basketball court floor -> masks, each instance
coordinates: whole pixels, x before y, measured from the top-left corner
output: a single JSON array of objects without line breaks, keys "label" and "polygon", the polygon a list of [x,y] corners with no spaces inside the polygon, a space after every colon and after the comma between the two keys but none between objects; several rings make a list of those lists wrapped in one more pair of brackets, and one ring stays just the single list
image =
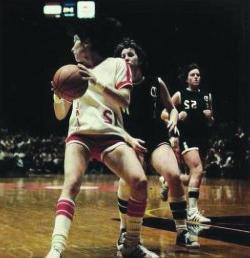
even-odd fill
[{"label": "basketball court floor", "polygon": [[[189,224],[190,231],[198,237],[201,244],[200,250],[191,252],[175,246],[175,237],[174,226],[167,203],[160,200],[159,195],[159,185],[157,176],[149,176],[149,199],[142,233],[145,245],[150,249],[161,255],[161,257],[204,258],[216,257],[221,258],[241,258],[250,257],[250,181],[244,181],[225,179],[205,179],[202,186],[200,197],[200,207],[212,221],[209,225],[195,224]],[[49,249],[54,220],[55,205],[60,193],[63,181],[62,175],[54,177],[40,177],[13,179],[0,179],[0,258],[44,258]],[[109,258],[116,257],[116,248],[115,243],[118,237],[119,225],[119,217],[117,208],[116,193],[118,181],[117,177],[108,175],[84,176],[84,182],[77,200],[77,207],[69,238],[67,250],[63,258],[80,258],[84,257],[99,258]]]}]

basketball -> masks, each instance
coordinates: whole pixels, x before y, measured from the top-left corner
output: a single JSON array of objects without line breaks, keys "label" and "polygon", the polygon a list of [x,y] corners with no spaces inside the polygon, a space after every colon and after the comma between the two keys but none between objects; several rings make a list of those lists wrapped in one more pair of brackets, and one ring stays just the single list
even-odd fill
[{"label": "basketball", "polygon": [[62,98],[68,101],[71,101],[82,96],[86,91],[88,87],[88,80],[84,81],[80,73],[80,70],[77,65],[72,64],[68,64],[63,66],[58,69],[54,75],[53,80],[53,89],[55,94],[61,98]]}]

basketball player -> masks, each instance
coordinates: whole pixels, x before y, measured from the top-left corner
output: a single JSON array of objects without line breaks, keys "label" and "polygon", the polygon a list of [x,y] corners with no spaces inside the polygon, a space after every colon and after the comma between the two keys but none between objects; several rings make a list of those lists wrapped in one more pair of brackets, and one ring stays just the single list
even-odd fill
[{"label": "basketball player", "polygon": [[[180,136],[179,141],[181,154],[185,164],[189,170],[189,176],[182,176],[188,186],[188,220],[203,223],[208,223],[212,220],[202,215],[198,208],[198,201],[200,188],[203,176],[203,167],[201,158],[203,153],[206,149],[208,126],[213,124],[214,120],[212,108],[211,95],[200,90],[201,75],[199,66],[196,64],[189,64],[180,76],[181,82],[185,85],[185,89],[176,92],[172,97],[173,102],[179,111],[179,121],[178,126],[180,130]],[[169,115],[164,110],[162,117]]]},{"label": "basketball player", "polygon": [[[151,258],[159,256],[148,250],[143,246],[139,244],[139,240],[142,221],[146,205],[147,193],[147,181],[142,167],[133,149],[125,143],[123,136],[121,108],[125,108],[129,104],[130,98],[130,91],[132,84],[131,70],[123,59],[115,58],[105,58],[108,44],[104,49],[105,40],[110,41],[106,32],[98,22],[85,27],[78,34],[74,36],[74,43],[72,51],[81,71],[84,80],[88,80],[88,89],[84,95],[70,103],[54,95],[54,108],[57,119],[64,119],[72,106],[71,116],[69,122],[68,136],[66,142],[64,169],[65,175],[63,189],[57,204],[54,231],[53,231],[51,248],[46,258],[57,258],[61,257],[65,247],[74,214],[76,197],[79,192],[83,175],[87,168],[89,161],[93,158],[103,162],[106,165],[117,175],[127,182],[130,192],[128,201],[127,224],[127,232],[125,240],[120,252],[121,257],[142,257]],[[86,218],[86,223],[91,217]]]},{"label": "basketball player", "polygon": [[[133,88],[131,92],[131,102],[124,115],[125,130],[136,139],[130,144],[135,148],[142,161],[145,157],[145,161],[153,167],[169,183],[170,207],[172,211],[176,226],[177,234],[176,244],[191,248],[199,248],[199,243],[192,238],[187,229],[186,219],[187,215],[186,210],[186,200],[184,192],[184,187],[181,181],[177,162],[173,151],[168,142],[168,134],[176,131],[176,125],[178,117],[178,113],[172,103],[167,87],[161,78],[154,78],[146,77],[144,73],[145,59],[145,54],[139,45],[132,39],[126,38],[115,48],[115,56],[121,57],[125,59],[126,63],[130,65],[133,76]],[[127,216],[128,212],[128,202],[130,194],[130,189],[125,181],[121,179],[119,182],[118,195],[118,204],[120,215],[120,236],[117,245],[118,251],[123,243],[123,236],[127,234],[128,222]],[[161,120],[160,115],[164,107],[170,114],[170,118],[167,125]],[[145,152],[143,144],[145,141],[147,154],[143,155]]]}]

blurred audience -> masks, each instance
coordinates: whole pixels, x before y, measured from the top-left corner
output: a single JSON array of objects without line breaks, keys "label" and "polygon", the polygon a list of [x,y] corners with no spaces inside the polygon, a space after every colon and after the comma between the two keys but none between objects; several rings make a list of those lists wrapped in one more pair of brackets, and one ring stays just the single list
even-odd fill
[{"label": "blurred audience", "polygon": [[[64,137],[60,136],[50,135],[46,137],[37,136],[33,136],[25,132],[15,133],[10,132],[6,129],[0,129],[0,177],[19,176],[27,176],[37,174],[50,174],[63,173],[64,139]],[[216,177],[245,178],[250,177],[250,134],[244,131],[240,126],[236,127],[229,124],[221,124],[216,130],[209,140],[210,143],[206,158],[206,163],[205,168],[207,177]],[[92,162],[89,167],[89,172],[92,173],[98,174],[109,173],[108,169],[98,162]]]}]

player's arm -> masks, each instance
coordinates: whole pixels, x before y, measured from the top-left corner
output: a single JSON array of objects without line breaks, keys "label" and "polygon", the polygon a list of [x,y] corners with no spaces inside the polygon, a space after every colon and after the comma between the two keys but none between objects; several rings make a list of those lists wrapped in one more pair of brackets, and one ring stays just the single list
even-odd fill
[{"label": "player's arm", "polygon": [[[179,91],[177,91],[172,97],[173,104],[177,107],[181,105],[181,92]],[[180,121],[184,121],[187,117],[187,112],[183,110],[179,112],[178,118]]]},{"label": "player's arm", "polygon": [[67,115],[69,111],[72,104],[72,103],[69,102],[61,98],[60,98],[55,94],[53,95],[54,105],[53,103],[55,115],[58,120],[60,120],[64,119]]},{"label": "player's arm", "polygon": [[212,95],[210,92],[208,95],[208,108],[204,109],[203,112],[204,115],[208,122],[209,127],[210,126],[213,125],[214,121],[213,108],[212,99]]},{"label": "player's arm", "polygon": [[104,96],[112,102],[114,102],[118,105],[123,108],[125,108],[129,105],[130,101],[130,92],[129,88],[131,88],[132,84],[132,77],[131,75],[123,81],[122,87],[114,88],[109,87],[105,85],[100,81],[98,79],[90,70],[83,65],[82,64],[78,64],[78,66],[82,75],[83,80],[90,80],[91,84],[90,85],[94,90],[94,91],[104,95]]},{"label": "player's arm", "polygon": [[126,87],[124,87],[120,89],[116,89],[108,87],[106,87],[103,85],[99,83],[97,83],[96,87],[99,87],[100,89],[101,94],[104,94],[106,98],[113,102],[116,102],[116,104],[123,108],[125,108],[129,105],[130,101],[130,89]]},{"label": "player's arm", "polygon": [[[166,85],[163,80],[159,77],[158,80],[160,87],[160,92],[161,100],[165,108],[166,112],[168,112],[169,116],[168,127],[170,132],[175,129],[177,124],[178,118],[178,112],[173,103],[168,89]],[[166,115],[167,117],[167,114]],[[164,118],[164,115],[163,116]]]},{"label": "player's arm", "polygon": [[125,141],[137,152],[146,153],[147,151],[148,150],[144,147],[145,141],[144,141],[141,139],[132,137],[125,129],[121,129],[122,131],[122,135]]}]

